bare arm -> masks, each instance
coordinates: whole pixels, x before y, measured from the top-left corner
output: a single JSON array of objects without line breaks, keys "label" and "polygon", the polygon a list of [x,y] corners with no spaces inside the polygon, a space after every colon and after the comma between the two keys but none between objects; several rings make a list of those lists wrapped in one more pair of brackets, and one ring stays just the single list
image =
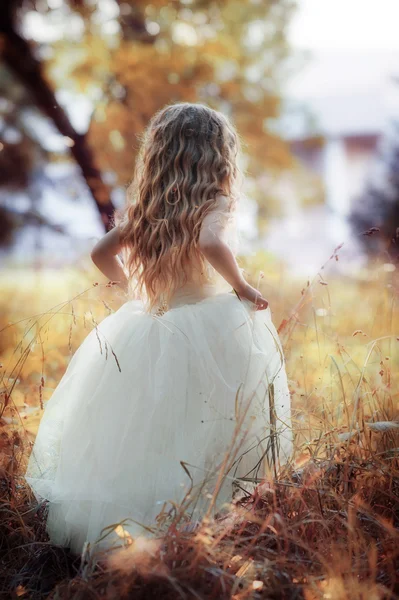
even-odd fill
[{"label": "bare arm", "polygon": [[120,242],[120,238],[119,229],[116,227],[108,232],[94,247],[91,253],[91,257],[94,263],[101,272],[110,280],[116,282],[126,292],[128,287],[128,282],[120,261],[117,255],[122,251],[122,246]]},{"label": "bare arm", "polygon": [[245,298],[256,304],[257,310],[263,310],[268,307],[268,303],[260,292],[247,283],[241,272],[234,255],[227,243],[223,239],[223,218],[215,212],[205,218],[200,232],[199,243],[200,250],[208,261],[216,270],[233,288],[240,298]]}]

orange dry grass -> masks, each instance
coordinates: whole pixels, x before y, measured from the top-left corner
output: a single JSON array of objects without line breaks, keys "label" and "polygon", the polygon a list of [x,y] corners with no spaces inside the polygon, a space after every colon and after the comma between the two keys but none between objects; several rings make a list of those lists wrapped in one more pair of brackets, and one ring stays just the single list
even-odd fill
[{"label": "orange dry grass", "polygon": [[[45,273],[38,276],[39,287],[25,277],[2,280],[6,290],[0,340],[3,363],[0,443],[2,454],[0,541],[1,554],[0,587],[17,597],[42,598],[189,598],[241,599],[254,598],[291,598],[347,600],[399,598],[399,449],[398,438],[399,316],[396,309],[397,284],[393,267],[381,264],[347,279],[328,277],[328,265],[310,285],[281,276],[281,270],[270,271],[260,282],[271,304],[274,319],[284,344],[292,396],[296,442],[295,462],[276,479],[260,484],[253,496],[245,495],[227,518],[202,523],[192,532],[183,531],[179,523],[173,523],[162,542],[127,538],[120,524],[121,550],[94,562],[88,553],[81,561],[46,541],[44,507],[36,507],[20,476],[29,443],[33,440],[44,401],[48,399],[60,378],[71,355],[89,328],[121,303],[113,289],[87,283],[88,277],[74,272],[63,274],[62,282]],[[257,256],[246,267],[255,274],[265,257]],[[50,310],[59,301],[67,297],[75,299]],[[88,289],[78,296],[76,291]]]}]

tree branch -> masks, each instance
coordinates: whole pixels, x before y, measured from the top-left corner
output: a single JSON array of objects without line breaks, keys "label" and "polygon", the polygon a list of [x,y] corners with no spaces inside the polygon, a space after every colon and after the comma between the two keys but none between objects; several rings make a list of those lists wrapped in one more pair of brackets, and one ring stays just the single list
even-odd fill
[{"label": "tree branch", "polygon": [[0,26],[0,32],[3,38],[1,52],[2,57],[6,65],[18,78],[21,82],[31,93],[38,108],[49,117],[61,134],[70,139],[70,151],[80,168],[83,176],[90,190],[106,230],[112,225],[112,219],[114,211],[114,207],[110,198],[110,189],[102,180],[101,173],[96,164],[93,153],[87,141],[86,135],[81,135],[76,132],[65,112],[57,101],[54,93],[44,75],[42,65],[36,58],[29,43],[21,37],[17,31],[13,0],[3,0],[3,13]]}]

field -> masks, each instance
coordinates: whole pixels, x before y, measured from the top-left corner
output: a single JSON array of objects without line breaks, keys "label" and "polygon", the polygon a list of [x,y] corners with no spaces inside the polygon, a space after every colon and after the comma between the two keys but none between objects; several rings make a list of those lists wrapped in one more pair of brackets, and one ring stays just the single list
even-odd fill
[{"label": "field", "polygon": [[116,288],[97,283],[93,271],[4,271],[1,277],[0,353],[2,379],[0,413],[0,439],[1,455],[0,586],[4,597],[51,598],[196,598],[235,599],[262,598],[364,600],[399,598],[399,324],[397,271],[392,263],[376,262],[352,276],[335,275],[333,267],[341,256],[338,248],[313,281],[295,279],[263,253],[245,261],[245,269],[270,301],[273,318],[283,342],[292,399],[296,451],[291,465],[283,472],[258,486],[256,494],[241,501],[229,518],[218,522],[203,522],[196,531],[184,532],[172,527],[163,543],[128,540],[125,548],[95,565],[88,556],[80,560],[48,542],[44,527],[44,506],[37,509],[21,475],[46,400],[50,397],[76,347],[95,324],[122,303]]}]

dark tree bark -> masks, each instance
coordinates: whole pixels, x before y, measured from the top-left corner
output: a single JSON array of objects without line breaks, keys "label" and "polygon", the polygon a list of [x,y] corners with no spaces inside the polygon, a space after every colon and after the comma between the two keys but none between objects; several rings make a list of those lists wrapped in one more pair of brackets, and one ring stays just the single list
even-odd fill
[{"label": "dark tree bark", "polygon": [[92,195],[106,230],[112,226],[114,207],[110,197],[110,189],[102,180],[101,173],[96,165],[93,153],[89,146],[86,136],[77,133],[70,122],[65,112],[57,101],[55,95],[44,74],[41,63],[36,58],[29,43],[20,36],[16,24],[16,17],[15,4],[13,0],[3,0],[1,8],[0,29],[2,39],[1,55],[5,64],[18,78],[24,87],[30,91],[37,107],[50,118],[60,133],[64,136],[70,138],[70,151],[80,168]]}]

